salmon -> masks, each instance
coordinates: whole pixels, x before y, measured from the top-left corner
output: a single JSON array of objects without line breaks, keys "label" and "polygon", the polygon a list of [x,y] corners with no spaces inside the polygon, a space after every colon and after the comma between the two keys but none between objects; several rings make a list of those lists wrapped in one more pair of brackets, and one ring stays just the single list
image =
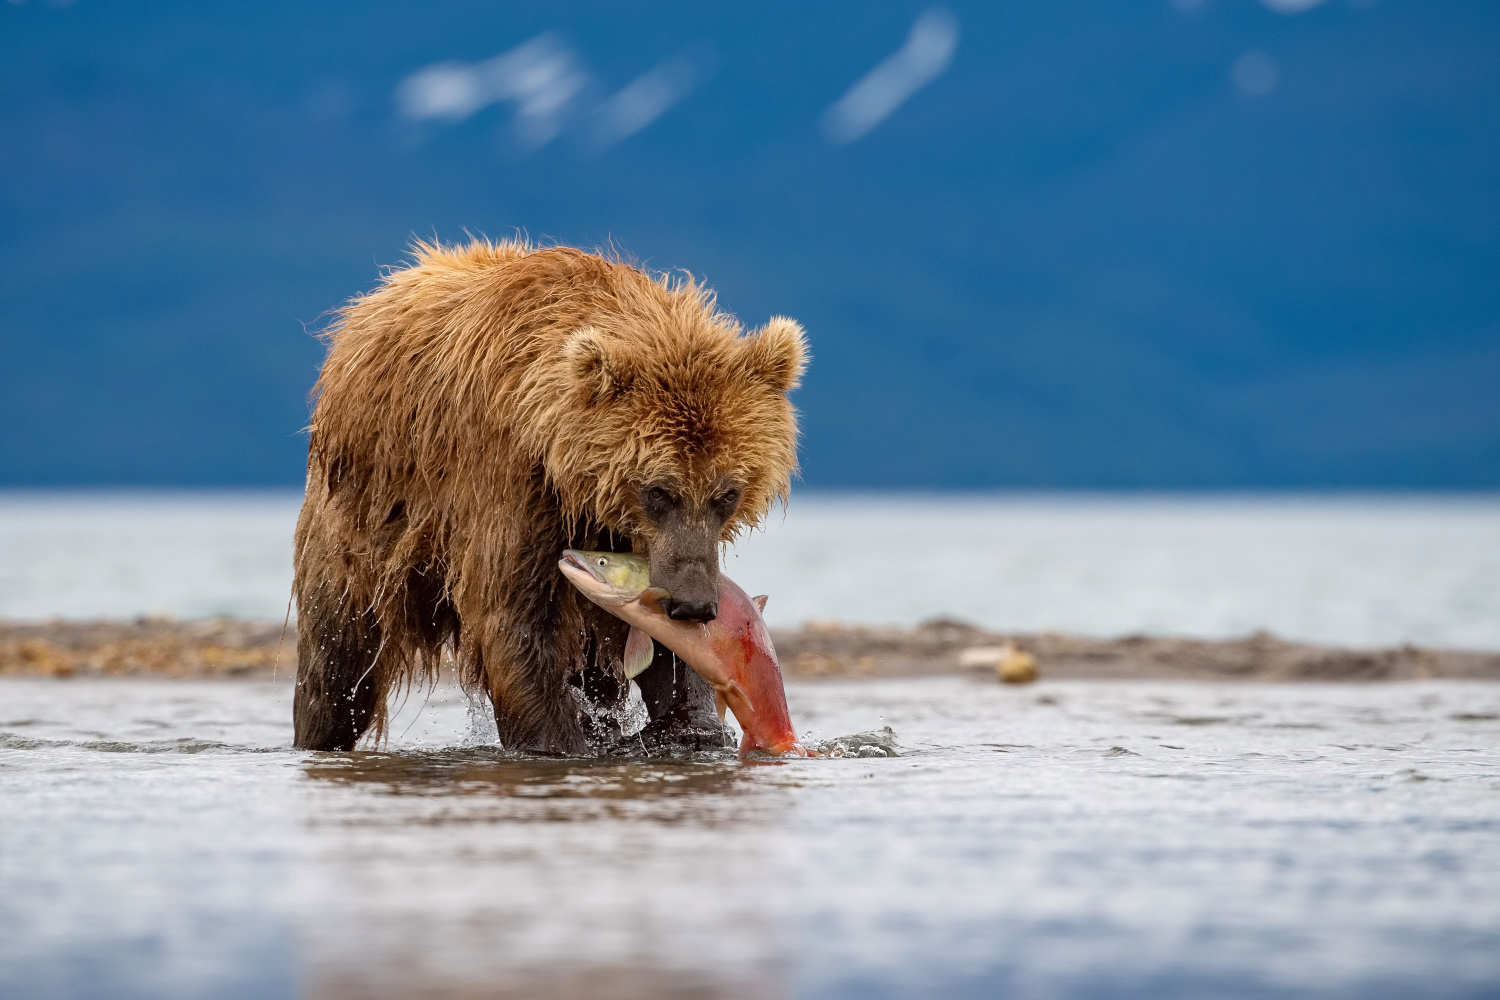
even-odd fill
[{"label": "salmon", "polygon": [[565,576],[585,597],[631,625],[624,656],[626,677],[634,677],[652,663],[655,641],[667,647],[714,688],[721,720],[726,707],[732,711],[744,734],[740,748],[741,757],[756,749],[773,756],[812,756],[798,740],[787,710],[782,674],[762,614],[766,596],[752,597],[722,574],[717,618],[707,622],[677,621],[669,618],[661,602],[668,592],[651,586],[648,562],[637,555],[567,549],[558,565]]}]

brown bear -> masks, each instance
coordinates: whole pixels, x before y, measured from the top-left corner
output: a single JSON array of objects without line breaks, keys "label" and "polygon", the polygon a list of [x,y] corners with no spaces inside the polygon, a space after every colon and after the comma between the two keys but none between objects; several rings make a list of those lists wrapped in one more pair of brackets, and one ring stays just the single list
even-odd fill
[{"label": "brown bear", "polygon": [[[414,259],[339,311],[314,396],[306,494],[294,541],[299,668],[294,704],[295,744],[307,749],[348,749],[368,730],[384,731],[387,693],[418,678],[434,679],[446,649],[465,684],[490,696],[503,745],[546,752],[581,753],[598,743],[586,705],[620,702],[627,691],[621,664],[626,626],[584,601],[558,572],[564,547],[636,552],[649,558],[653,582],[669,591],[673,618],[707,621],[716,615],[720,547],[786,497],[796,465],[797,417],[787,397],[806,365],[803,330],[780,316],[749,334],[695,280],[652,276],[622,261],[567,247],[479,241],[460,246],[417,245]],[[668,653],[639,678],[653,720],[683,713],[717,722],[706,684],[687,684]]]}]

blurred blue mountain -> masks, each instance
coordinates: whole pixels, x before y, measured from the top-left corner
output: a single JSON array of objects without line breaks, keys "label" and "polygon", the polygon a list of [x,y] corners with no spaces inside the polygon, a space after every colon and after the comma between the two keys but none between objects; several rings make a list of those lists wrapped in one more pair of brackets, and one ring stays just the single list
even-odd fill
[{"label": "blurred blue mountain", "polygon": [[219,4],[84,0],[66,7],[10,0],[0,21],[0,484],[283,484],[300,482],[307,408],[327,312],[402,258],[412,237],[458,239],[468,232],[617,247],[654,268],[684,268],[707,279],[748,324],[784,312],[807,325],[815,359],[797,401],[805,416],[805,482],[819,487],[1500,487],[1500,5],[1429,0],[1164,0],[953,4],[927,13],[921,3],[549,4],[366,2]]}]

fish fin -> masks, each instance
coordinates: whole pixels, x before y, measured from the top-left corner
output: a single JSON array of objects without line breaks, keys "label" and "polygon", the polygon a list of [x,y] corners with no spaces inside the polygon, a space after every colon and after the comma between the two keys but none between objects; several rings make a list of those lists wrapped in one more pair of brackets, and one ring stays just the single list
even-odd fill
[{"label": "fish fin", "polygon": [[727,701],[732,697],[737,697],[744,705],[747,712],[754,713],[754,706],[749,697],[736,681],[730,681],[723,696]]},{"label": "fish fin", "polygon": [[768,599],[768,595],[759,595],[752,598],[752,601],[760,612],[763,613]]},{"label": "fish fin", "polygon": [[728,704],[722,693],[715,691],[715,697],[716,707],[719,719],[721,723],[724,721],[726,711]]},{"label": "fish fin", "polygon": [[665,598],[669,597],[669,591],[658,587],[651,587],[642,591],[638,598],[641,604],[654,614],[666,614],[663,602]]},{"label": "fish fin", "polygon": [[654,657],[654,643],[651,637],[641,630],[632,626],[629,630],[624,652],[624,671],[627,679],[634,679],[650,665]]},{"label": "fish fin", "polygon": [[738,752],[738,756],[742,758],[746,757],[751,751],[757,748],[751,736],[746,732],[743,737]]}]

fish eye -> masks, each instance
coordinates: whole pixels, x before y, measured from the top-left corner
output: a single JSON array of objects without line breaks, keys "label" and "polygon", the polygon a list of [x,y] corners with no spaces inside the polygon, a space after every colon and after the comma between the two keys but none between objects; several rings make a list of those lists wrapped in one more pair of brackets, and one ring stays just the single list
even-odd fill
[{"label": "fish eye", "polygon": [[601,567],[606,566],[608,561],[606,557],[600,557],[597,561],[597,565]]}]

